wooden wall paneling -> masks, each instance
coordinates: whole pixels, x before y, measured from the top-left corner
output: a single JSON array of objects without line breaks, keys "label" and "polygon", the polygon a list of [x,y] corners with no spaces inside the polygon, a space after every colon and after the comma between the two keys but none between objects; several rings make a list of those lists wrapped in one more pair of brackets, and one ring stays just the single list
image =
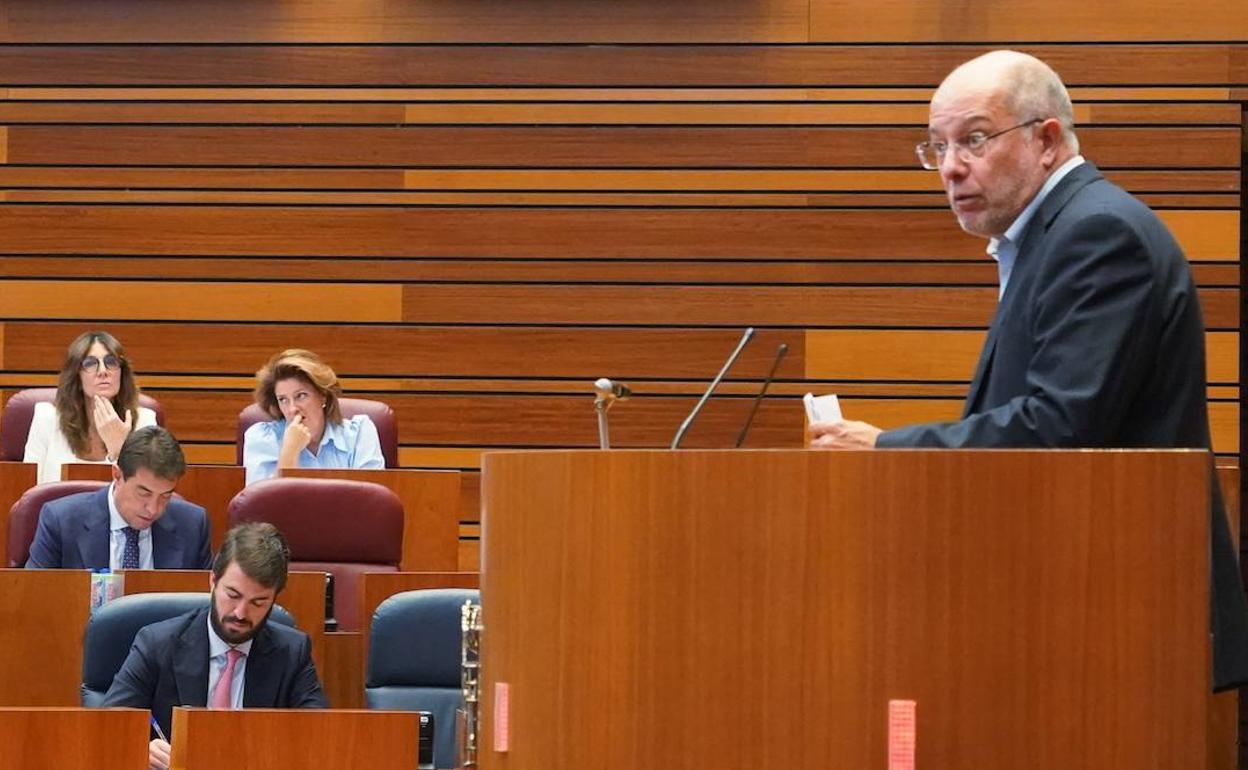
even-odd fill
[{"label": "wooden wall paneling", "polygon": [[[467,285],[410,285],[403,288],[404,319],[412,323],[535,324],[579,324],[591,319],[600,324],[647,325],[837,325],[982,327],[991,317],[996,298],[994,289],[983,287],[837,287],[815,288],[544,286],[516,287]],[[100,291],[123,286],[138,305],[103,309],[95,314],[98,322],[132,319],[229,320],[253,306],[257,320],[314,321],[395,321],[392,309],[367,305],[371,297],[382,296],[388,301],[391,293],[330,288],[304,291],[304,296],[352,300],[346,306],[295,304],[303,286],[272,284],[250,286],[158,283],[146,284],[8,281],[0,283],[0,300],[13,318],[77,317],[89,299]],[[1213,288],[1200,291],[1208,328],[1231,329],[1238,323],[1237,291]],[[274,296],[291,298],[283,307],[273,300]]]},{"label": "wooden wall paneling", "polygon": [[[242,279],[280,280],[298,276],[303,280],[346,281],[365,276],[403,282],[428,281],[452,282],[479,281],[518,283],[560,283],[749,284],[876,284],[897,285],[936,284],[996,286],[996,265],[986,258],[974,262],[836,261],[744,261],[568,260],[391,259],[387,260],[351,259],[152,257],[84,257],[59,255],[55,256],[10,256],[0,261],[0,278],[58,278],[89,275],[98,278],[148,278],[158,272],[167,279],[237,280]],[[1196,262],[1190,266],[1199,287],[1238,287],[1237,263]],[[241,338],[302,333],[295,330],[276,332],[278,325],[253,323],[228,327]],[[11,322],[29,334],[47,328],[61,328],[54,322]],[[396,327],[383,325],[370,328],[369,335],[395,333]],[[345,333],[356,327],[335,327]]]},{"label": "wooden wall paneling", "polygon": [[[388,102],[277,101],[269,102],[108,100],[29,100],[0,102],[0,122],[15,124],[173,124],[288,125],[297,124],[362,125],[424,124],[521,125],[804,125],[926,125],[927,100],[912,102],[839,103],[835,102],[701,102],[577,101],[571,92],[562,99],[547,101],[528,101],[518,94],[510,98],[487,102],[452,101]],[[1081,127],[1118,124],[1235,125],[1240,111],[1232,104],[1119,104],[1075,103],[1075,123]]]},{"label": "wooden wall paneling", "polygon": [[[605,87],[865,87],[934,88],[953,67],[996,46],[989,44],[946,45],[932,44],[880,45],[767,45],[763,44],[583,46],[551,45],[340,45],[320,38],[293,45],[234,45],[218,40],[216,45],[187,47],[170,44],[110,45],[98,37],[73,46],[40,45],[28,36],[19,40],[11,30],[4,38],[20,45],[0,45],[0,68],[7,86],[297,86],[301,87],[360,86]],[[1124,43],[1103,47],[1074,43],[1019,46],[1050,63],[1071,87],[1214,87],[1248,83],[1248,45],[1216,35],[1211,43]]]},{"label": "wooden wall paneling", "polygon": [[[11,125],[8,130],[8,162],[21,164],[269,166],[519,167],[751,168],[766,167],[817,168],[893,167],[912,170],[917,164],[912,149],[923,136],[921,123],[909,127],[805,126],[569,126],[321,126],[311,127],[251,126]],[[1078,131],[1088,157],[1109,168],[1157,163],[1156,147],[1166,145],[1165,166],[1222,169],[1238,166],[1238,128],[1212,126],[1089,127]]]},{"label": "wooden wall paneling", "polygon": [[18,4],[0,28],[4,41],[145,43],[154,40],[179,43],[272,42],[378,43],[535,41],[594,42],[806,42],[808,38],[808,0],[684,0],[677,5],[660,0],[635,0],[623,5],[586,4],[575,0],[535,0],[519,5],[503,0],[451,4],[427,2],[395,3],[384,0],[353,0],[349,2],[321,2],[317,0],[290,0],[277,5],[208,0],[177,8],[141,0],[116,0],[103,7],[88,0],[52,0],[36,4]]},{"label": "wooden wall paneling", "polygon": [[[148,373],[234,372],[250,377],[273,353],[290,346],[314,349],[343,377],[374,375],[473,377],[487,376],[588,378],[609,377],[698,378],[712,376],[736,344],[740,329],[670,329],[570,327],[564,328],[508,327],[398,326],[136,323],[115,323],[108,327],[125,345],[141,382]],[[89,326],[80,323],[33,321],[9,323],[1,354],[8,368],[18,370],[57,370],[66,344]],[[766,375],[777,344],[787,342],[790,348],[777,376],[801,378],[803,370],[803,331],[760,329],[733,369],[733,376],[759,378]],[[186,357],[184,350],[208,347],[221,338],[231,340],[210,358]]]},{"label": "wooden wall paneling", "polygon": [[[1093,4],[1070,0],[1016,0],[985,6],[976,6],[950,16],[945,4],[887,0],[860,5],[857,0],[819,0],[811,3],[811,42],[857,42],[863,40],[928,42],[934,39],[946,42],[1000,41],[1004,42],[1065,41],[1087,42],[1248,40],[1248,23],[1237,0],[1208,0],[1195,15],[1183,0],[1107,0]],[[1036,18],[1046,18],[1045,24],[1034,24]]]},{"label": "wooden wall paneling", "polygon": [[[114,204],[306,206],[382,206],[651,207],[718,208],[767,207],[812,208],[869,207],[885,209],[943,208],[946,196],[938,193],[901,194],[831,193],[803,194],[750,192],[716,193],[612,193],[550,192],[433,192],[411,191],[367,192],[275,191],[27,190],[13,190],[3,193],[5,202],[18,204]],[[1239,204],[1235,194],[1210,195],[1141,193],[1136,197],[1154,209],[1186,210],[1231,209]]]},{"label": "wooden wall paneling", "polygon": [[[942,380],[969,382],[986,332],[972,331],[896,329],[882,330],[856,329],[808,330],[806,334],[805,378],[813,380],[898,380],[907,381]],[[1206,333],[1207,380],[1211,383],[1234,383],[1238,382],[1239,334],[1227,331]]]},{"label": "wooden wall paneling", "polygon": [[[952,227],[947,210],[644,209],[338,208],[135,206],[29,206],[0,207],[0,238],[8,254],[101,253],[210,255],[224,253],[255,256],[312,255],[368,256],[575,257],[774,259],[780,258],[913,259],[982,259],[983,244]],[[1238,221],[1234,212],[1175,211],[1162,216],[1175,222],[1191,259],[1230,260],[1238,250]],[[385,321],[392,301],[383,295],[362,308],[335,303],[324,314],[349,314],[361,320]],[[880,231],[907,233],[907,239],[879,238]],[[187,313],[220,317],[221,311],[184,309]]]},{"label": "wooden wall paneling", "polygon": [[9,316],[31,318],[52,317],[77,318],[103,294],[127,299],[108,308],[98,308],[91,314],[101,321],[117,319],[176,320],[229,320],[240,318],[275,321],[323,321],[370,322],[399,321],[401,289],[396,286],[357,284],[262,284],[178,282],[70,281],[41,282],[16,280],[0,283],[0,301]]}]

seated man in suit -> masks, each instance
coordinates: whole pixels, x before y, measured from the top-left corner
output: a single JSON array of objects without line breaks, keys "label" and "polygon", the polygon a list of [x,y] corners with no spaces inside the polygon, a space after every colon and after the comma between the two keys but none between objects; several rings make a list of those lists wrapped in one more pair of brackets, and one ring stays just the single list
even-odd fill
[{"label": "seated man in suit", "polygon": [[173,435],[157,425],[133,431],[124,442],[112,469],[113,483],[106,489],[66,496],[43,506],[26,568],[208,569],[211,564],[209,524],[205,509],[185,501],[172,499],[174,489],[187,468],[182,450]]},{"label": "seated man in suit", "polygon": [[[104,705],[150,709],[164,736],[170,735],[173,706],[180,705],[230,709],[243,708],[324,708],[328,706],[312,661],[309,637],[300,631],[279,624],[267,625],[268,617],[287,579],[289,550],[280,532],[268,522],[239,525],[228,532],[210,574],[211,605],[140,629],[128,657],[105,695]],[[159,770],[169,767],[171,744],[158,737],[149,743],[149,767]]]}]

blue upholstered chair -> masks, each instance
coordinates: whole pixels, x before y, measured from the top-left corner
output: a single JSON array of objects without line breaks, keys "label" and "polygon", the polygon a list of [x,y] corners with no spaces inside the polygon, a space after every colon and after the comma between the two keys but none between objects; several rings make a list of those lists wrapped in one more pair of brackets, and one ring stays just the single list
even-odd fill
[{"label": "blue upholstered chair", "polygon": [[[84,638],[81,702],[84,707],[95,707],[99,706],[130,651],[137,632],[145,626],[206,606],[209,599],[209,593],[141,593],[121,597],[102,606],[91,615]],[[275,606],[269,619],[294,628],[294,618],[282,607]]]},{"label": "blue upholstered chair", "polygon": [[434,767],[452,767],[455,761],[455,711],[462,706],[461,679],[461,609],[465,601],[479,602],[479,591],[472,589],[435,589],[403,592],[390,597],[378,607],[372,617],[365,687],[367,708],[432,712],[434,719]]}]

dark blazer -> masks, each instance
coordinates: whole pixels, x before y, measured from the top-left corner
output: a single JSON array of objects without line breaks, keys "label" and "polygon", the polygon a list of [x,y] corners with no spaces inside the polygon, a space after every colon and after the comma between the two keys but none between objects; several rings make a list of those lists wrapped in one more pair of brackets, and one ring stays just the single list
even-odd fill
[{"label": "dark blazer", "polygon": [[[960,421],[917,425],[881,433],[878,447],[1128,447],[1209,448],[1204,328],[1198,297],[1185,255],[1153,211],[1105,179],[1090,162],[1073,169],[1047,196],[1025,229],[1007,288],[992,320]],[[1248,682],[1248,612],[1234,550],[1215,478],[1212,511],[1212,628],[1214,636],[1214,685],[1218,690]]]},{"label": "dark blazer", "polygon": [[[207,706],[209,661],[208,620],[206,607],[142,628],[137,635],[130,652],[105,696],[102,707],[125,706],[149,709],[158,721],[165,735],[175,739],[171,732],[172,707],[179,706]],[[328,702],[323,693],[311,656],[310,640],[303,632],[275,623],[267,623],[255,636],[244,673],[244,708],[328,708]]]},{"label": "dark blazer", "polygon": [[[107,498],[110,486],[96,491],[70,495],[45,504],[40,512],[36,534],[25,566],[29,568],[75,568],[100,569],[110,567],[110,519]],[[204,508],[182,500],[172,499],[163,514],[151,527],[153,560],[154,567],[160,569],[209,569],[211,565],[209,522]]]}]

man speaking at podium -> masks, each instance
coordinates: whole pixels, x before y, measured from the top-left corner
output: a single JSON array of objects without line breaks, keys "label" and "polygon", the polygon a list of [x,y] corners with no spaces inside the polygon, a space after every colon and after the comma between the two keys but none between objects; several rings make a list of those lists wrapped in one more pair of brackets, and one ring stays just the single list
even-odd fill
[{"label": "man speaking at podium", "polygon": [[170,736],[172,708],[177,705],[232,709],[245,707],[268,708],[324,708],[328,706],[311,658],[309,637],[297,630],[266,622],[287,579],[289,550],[280,532],[270,523],[249,523],[230,529],[212,567],[210,606],[144,627],[136,636],[133,647],[105,697],[102,706],[124,706],[150,709],[161,736],[150,741],[149,768],[163,770],[169,766],[171,746],[162,736]]},{"label": "man speaking at podium", "polygon": [[[963,231],[989,239],[988,252],[999,264],[999,301],[959,420],[886,430],[859,421],[822,422],[811,425],[813,447],[853,449],[910,447],[993,448],[1132,447],[1211,448],[1206,399],[1204,327],[1196,289],[1183,252],[1157,215],[1106,179],[1079,154],[1070,97],[1057,74],[1039,59],[1013,51],[993,51],[959,66],[943,81],[930,102],[929,138],[916,148],[922,167],[939,172],[948,199]],[[1248,610],[1215,479],[1212,530],[1212,615],[1215,690],[1248,682]]]}]

